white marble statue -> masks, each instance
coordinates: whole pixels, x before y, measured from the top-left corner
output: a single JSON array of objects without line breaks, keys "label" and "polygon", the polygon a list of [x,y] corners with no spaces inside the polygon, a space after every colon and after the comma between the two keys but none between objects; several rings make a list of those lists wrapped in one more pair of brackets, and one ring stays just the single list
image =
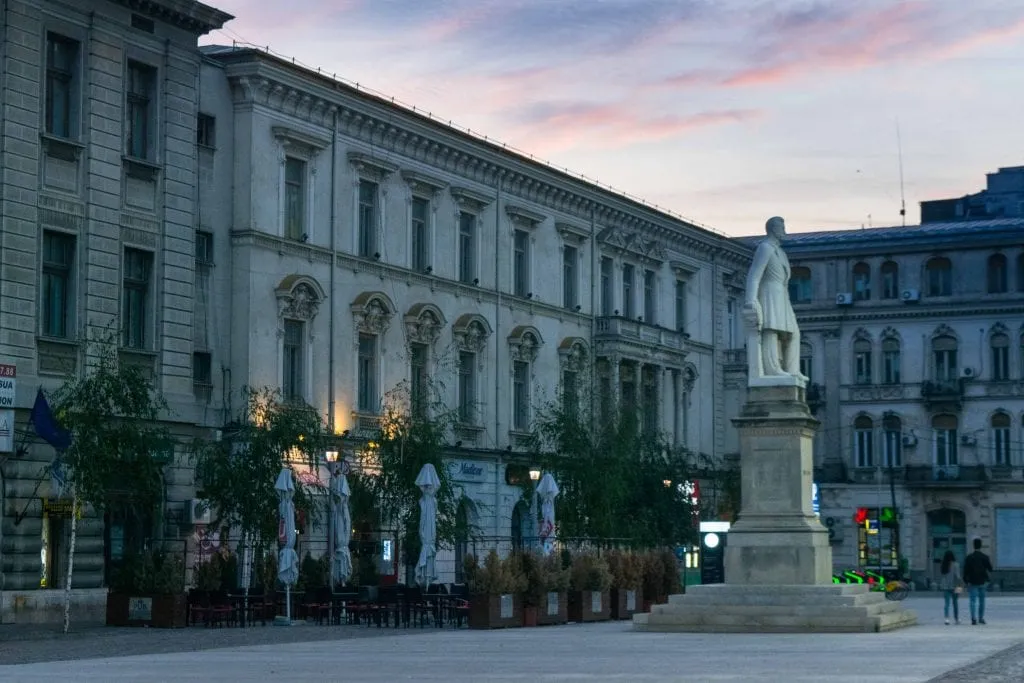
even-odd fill
[{"label": "white marble statue", "polygon": [[758,244],[748,275],[746,285],[746,301],[743,313],[747,324],[748,386],[806,386],[807,379],[800,371],[800,334],[795,314],[789,299],[788,286],[791,271],[789,261],[781,245],[781,239],[785,233],[784,219],[774,216],[766,222],[767,237]]}]

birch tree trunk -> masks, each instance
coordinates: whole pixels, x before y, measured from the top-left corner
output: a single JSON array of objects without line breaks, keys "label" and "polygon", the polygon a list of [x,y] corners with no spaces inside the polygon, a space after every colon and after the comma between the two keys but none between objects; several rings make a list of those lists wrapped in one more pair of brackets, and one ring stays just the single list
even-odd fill
[{"label": "birch tree trunk", "polygon": [[65,591],[63,633],[68,633],[70,621],[70,613],[72,582],[77,531],[78,503],[77,493],[72,495],[71,530],[68,557],[68,562]]}]

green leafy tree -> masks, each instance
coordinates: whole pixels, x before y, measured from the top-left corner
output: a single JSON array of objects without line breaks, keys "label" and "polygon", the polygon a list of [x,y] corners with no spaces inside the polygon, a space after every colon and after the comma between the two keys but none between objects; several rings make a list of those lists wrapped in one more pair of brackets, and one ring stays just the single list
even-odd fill
[{"label": "green leafy tree", "polygon": [[[83,502],[98,511],[137,520],[151,519],[164,495],[163,468],[173,460],[174,440],[158,419],[168,409],[165,401],[138,367],[120,362],[114,336],[108,335],[90,341],[86,347],[89,364],[81,377],[70,377],[51,396],[53,413],[60,425],[71,433],[71,444],[62,454],[75,509]],[[69,628],[70,594],[76,537],[76,513],[72,518],[67,577],[64,631]],[[142,548],[133,546],[143,540],[130,535],[126,539],[128,556],[141,552]]]},{"label": "green leafy tree", "polygon": [[[242,390],[243,406],[238,421],[225,430],[220,441],[199,440],[192,446],[199,497],[209,500],[216,526],[229,526],[240,531],[243,539],[251,538],[258,548],[258,552],[265,552],[276,543],[278,523],[276,481],[282,467],[302,464],[315,473],[328,444],[328,436],[323,418],[317,411],[305,403],[284,401],[277,389],[247,387]],[[294,477],[296,509],[304,511],[311,520],[320,514],[310,493],[324,485]]]},{"label": "green leafy tree", "polygon": [[384,524],[400,533],[407,565],[416,563],[420,549],[418,528],[420,491],[415,479],[424,465],[433,464],[441,484],[436,494],[437,508],[437,538],[439,545],[451,545],[457,534],[456,513],[457,502],[449,473],[445,465],[444,453],[457,413],[446,408],[439,398],[440,392],[429,380],[415,395],[406,381],[385,394],[380,437],[366,448],[357,475],[358,485],[373,500]]},{"label": "green leafy tree", "polygon": [[550,402],[539,409],[531,442],[543,469],[551,473],[557,481],[560,491],[556,504],[559,535],[564,538],[628,539],[635,545],[652,546],[693,542],[694,536],[691,500],[681,485],[693,475],[689,453],[683,449],[670,447],[659,434],[643,430],[635,412],[626,410],[615,416],[605,415],[599,420],[589,409],[590,401],[561,401]]}]

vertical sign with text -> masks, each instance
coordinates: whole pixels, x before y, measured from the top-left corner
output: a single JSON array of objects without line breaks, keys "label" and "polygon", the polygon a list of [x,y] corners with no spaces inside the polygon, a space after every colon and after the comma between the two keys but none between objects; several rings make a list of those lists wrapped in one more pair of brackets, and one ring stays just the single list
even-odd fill
[{"label": "vertical sign with text", "polygon": [[16,366],[12,364],[0,364],[0,452],[14,452],[14,408],[16,396]]}]

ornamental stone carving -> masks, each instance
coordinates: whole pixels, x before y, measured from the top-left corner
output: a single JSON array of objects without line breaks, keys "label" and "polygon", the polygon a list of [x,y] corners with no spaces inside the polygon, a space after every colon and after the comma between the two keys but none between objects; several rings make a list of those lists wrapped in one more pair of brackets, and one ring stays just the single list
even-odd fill
[{"label": "ornamental stone carving", "polygon": [[411,343],[420,343],[433,345],[439,337],[445,321],[439,310],[429,304],[418,304],[411,309],[404,319],[407,339]]},{"label": "ornamental stone carving", "polygon": [[368,334],[381,335],[389,328],[391,320],[394,314],[394,308],[387,296],[379,292],[367,292],[358,296],[351,306],[355,328],[360,331]]},{"label": "ornamental stone carving", "polygon": [[511,356],[514,361],[524,361],[532,363],[536,360],[539,349],[542,343],[539,333],[532,328],[520,327],[516,327],[509,336],[509,341]]},{"label": "ornamental stone carving", "polygon": [[289,291],[283,292],[279,291],[277,295],[278,303],[278,313],[280,318],[303,321],[311,321],[316,317],[321,299],[309,284],[299,283]]},{"label": "ornamental stone carving", "polygon": [[459,350],[474,353],[481,353],[485,348],[489,335],[488,331],[481,322],[477,320],[472,320],[464,327],[454,331],[455,340]]},{"label": "ornamental stone carving", "polygon": [[580,372],[584,370],[586,366],[588,357],[588,352],[586,344],[583,339],[576,337],[571,337],[564,340],[559,348],[560,363],[563,371]]}]

